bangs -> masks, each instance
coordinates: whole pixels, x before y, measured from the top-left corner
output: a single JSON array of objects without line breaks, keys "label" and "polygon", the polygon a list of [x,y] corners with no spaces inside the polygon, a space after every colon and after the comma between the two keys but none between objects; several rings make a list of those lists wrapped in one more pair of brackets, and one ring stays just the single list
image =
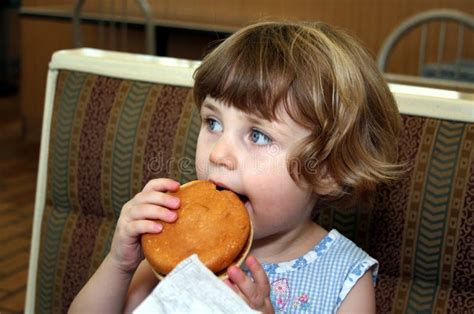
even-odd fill
[{"label": "bangs", "polygon": [[289,104],[294,97],[292,88],[296,75],[288,50],[282,43],[287,43],[289,39],[286,29],[268,28],[262,27],[261,31],[248,33],[244,32],[237,36],[230,37],[225,45],[220,45],[204,59],[202,64],[195,73],[194,95],[196,104],[199,108],[208,95],[222,102],[227,105],[235,107],[244,112],[250,113],[269,120],[278,120],[278,110],[284,108],[292,118],[296,118]]}]

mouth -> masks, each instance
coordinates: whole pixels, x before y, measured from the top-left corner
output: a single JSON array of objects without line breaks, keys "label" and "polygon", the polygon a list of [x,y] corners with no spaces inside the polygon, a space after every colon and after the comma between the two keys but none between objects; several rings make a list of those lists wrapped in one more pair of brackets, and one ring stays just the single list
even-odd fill
[{"label": "mouth", "polygon": [[235,194],[238,196],[242,203],[246,204],[249,200],[249,198],[245,195],[237,193]]},{"label": "mouth", "polygon": [[223,185],[217,183],[213,183],[216,185],[216,189],[219,191],[223,191],[225,190],[230,191],[234,193],[238,196],[242,203],[246,204],[249,200],[249,199],[246,195],[238,193],[228,188]]}]

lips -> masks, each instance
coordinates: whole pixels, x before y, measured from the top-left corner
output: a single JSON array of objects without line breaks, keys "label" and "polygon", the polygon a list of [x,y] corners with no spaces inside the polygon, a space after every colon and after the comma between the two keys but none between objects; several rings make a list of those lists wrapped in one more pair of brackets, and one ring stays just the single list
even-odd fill
[{"label": "lips", "polygon": [[210,180],[212,183],[216,185],[216,189],[220,191],[225,190],[227,190],[232,192],[236,194],[242,202],[243,202],[246,206],[249,201],[248,197],[246,195],[238,193],[234,191],[228,187],[224,184],[219,182],[215,182],[211,180]]}]

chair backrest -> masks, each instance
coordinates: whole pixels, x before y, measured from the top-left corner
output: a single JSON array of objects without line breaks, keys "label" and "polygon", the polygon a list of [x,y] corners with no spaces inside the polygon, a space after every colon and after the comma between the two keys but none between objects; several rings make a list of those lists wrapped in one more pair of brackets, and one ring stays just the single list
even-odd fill
[{"label": "chair backrest", "polygon": [[26,312],[53,313],[66,312],[70,303],[81,287],[98,266],[108,250],[112,234],[123,203],[139,191],[148,180],[155,177],[171,177],[183,182],[194,179],[194,155],[196,139],[200,123],[192,98],[193,72],[198,63],[189,61],[86,49],[57,52],[53,55],[48,75],[34,221],[27,293]]},{"label": "chair backrest", "polygon": [[336,228],[361,246],[380,263],[379,280],[376,290],[377,313],[471,313],[474,299],[474,247],[472,243],[474,234],[474,94],[465,99],[458,99],[462,93],[396,85],[392,84],[390,89],[394,92],[402,116],[404,127],[399,144],[399,161],[406,165],[404,175],[392,185],[379,187],[371,205],[346,211],[336,210],[323,212],[320,217],[320,223],[327,228]]},{"label": "chair backrest", "polygon": [[[73,298],[99,265],[109,248],[115,224],[123,204],[142,188],[149,179],[156,177],[171,177],[183,183],[195,178],[194,157],[200,120],[192,98],[193,72],[199,63],[190,61],[87,49],[60,51],[53,55],[48,75],[27,292],[26,313],[65,313]],[[458,95],[431,89],[421,89],[398,85],[391,85],[405,122],[405,131],[400,143],[401,159],[411,167],[398,185],[380,188],[374,209],[364,208],[346,212],[335,211],[322,213],[321,222],[328,227],[337,226],[381,261],[381,279],[377,294],[378,307],[383,310],[404,308],[421,294],[423,302],[426,285],[432,290],[434,282],[448,288],[429,294],[428,301],[441,297],[458,305],[473,296],[472,252],[473,180],[474,105],[471,101],[449,98]],[[437,92],[439,97],[419,96],[427,92]],[[430,277],[432,270],[449,277]],[[444,309],[452,303],[444,303]]]},{"label": "chair backrest", "polygon": [[[392,32],[386,39],[382,45],[377,58],[379,69],[385,73],[392,52],[399,42],[415,29],[420,28],[421,32],[419,41],[418,64],[418,74],[421,76],[446,79],[453,79],[461,81],[474,82],[474,60],[465,59],[463,54],[465,45],[466,32],[471,32],[471,36],[474,29],[474,16],[460,11],[449,9],[437,9],[419,13],[405,20],[397,27]],[[439,27],[431,27],[439,31],[437,41],[436,60],[434,64],[427,64],[426,59],[427,51],[427,40],[433,38],[428,35],[428,26],[436,26],[432,24],[439,24]],[[451,47],[446,47],[447,31],[447,22],[457,23],[457,41],[450,41]],[[456,51],[454,60],[444,60],[447,50]],[[467,42],[468,48],[472,46],[472,42]]]}]

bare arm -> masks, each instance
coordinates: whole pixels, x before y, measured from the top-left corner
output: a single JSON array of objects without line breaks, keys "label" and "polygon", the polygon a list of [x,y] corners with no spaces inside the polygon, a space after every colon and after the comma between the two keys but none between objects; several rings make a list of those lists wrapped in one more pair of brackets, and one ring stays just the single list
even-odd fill
[{"label": "bare arm", "polygon": [[91,278],[75,298],[69,309],[69,313],[86,313],[91,311],[91,309],[98,313],[119,313],[123,311],[123,302],[118,302],[118,300],[125,300],[129,284],[132,277],[131,273],[128,274],[121,271],[113,261],[108,254],[105,259]]},{"label": "bare arm", "polygon": [[338,313],[362,313],[366,314],[375,313],[376,309],[375,302],[375,293],[371,275],[370,271],[367,271],[357,282],[352,289],[351,289],[338,310]]},{"label": "bare arm", "polygon": [[145,233],[159,233],[163,229],[159,221],[174,222],[178,217],[172,210],[179,208],[179,199],[167,194],[168,191],[175,191],[179,189],[179,183],[169,179],[154,179],[147,183],[143,190],[123,206],[114,234],[110,251],[95,273],[75,298],[69,309],[70,313],[117,313],[130,310],[138,305],[151,290],[156,282],[155,276],[151,272],[150,268],[147,263],[143,263],[143,255],[140,242],[140,236]]},{"label": "bare arm", "polygon": [[159,281],[151,269],[151,267],[145,259],[140,265],[137,270],[133,278],[129,288],[125,306],[124,313],[131,313],[152,291]]},{"label": "bare arm", "polygon": [[[93,276],[76,297],[69,310],[69,313],[83,313],[88,312],[93,308],[94,312],[103,313],[131,313],[151,292],[158,282],[158,280],[151,270],[150,266],[145,260],[141,263],[133,277],[116,270],[112,260],[106,257],[101,265]],[[125,300],[125,306],[123,302],[116,300]]]}]

